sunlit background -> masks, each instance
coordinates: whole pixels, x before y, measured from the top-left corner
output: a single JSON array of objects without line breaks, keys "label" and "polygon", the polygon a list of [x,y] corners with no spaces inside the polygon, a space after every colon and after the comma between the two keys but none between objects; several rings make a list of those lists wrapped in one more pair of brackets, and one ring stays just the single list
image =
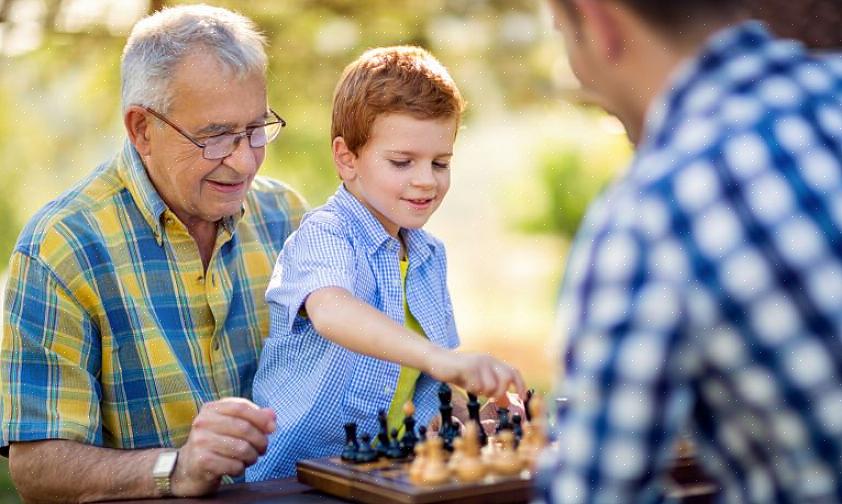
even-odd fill
[{"label": "sunlit background", "polygon": [[[290,124],[271,148],[261,173],[286,181],[302,192],[313,206],[323,203],[339,183],[330,159],[329,123],[331,94],[343,67],[368,47],[414,43],[430,49],[449,68],[470,105],[456,145],[450,194],[427,227],[448,245],[449,282],[464,348],[489,351],[519,367],[530,385],[543,392],[552,389],[562,338],[553,330],[555,305],[569,241],[588,202],[626,162],[631,151],[619,124],[599,111],[574,105],[576,83],[563,56],[563,47],[540,0],[253,0],[248,2],[218,1],[208,2],[235,9],[255,20],[270,40],[270,103]],[[124,141],[119,104],[119,56],[128,30],[138,18],[164,5],[187,3],[138,0],[0,0],[0,271],[0,283],[5,283],[5,264],[22,225],[41,207],[113,154]],[[5,474],[5,458],[0,469],[0,484],[10,502],[17,499]]]}]

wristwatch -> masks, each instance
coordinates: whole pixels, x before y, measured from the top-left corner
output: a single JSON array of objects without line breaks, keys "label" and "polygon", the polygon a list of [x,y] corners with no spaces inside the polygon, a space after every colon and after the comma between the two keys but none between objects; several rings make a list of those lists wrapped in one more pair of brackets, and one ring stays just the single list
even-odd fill
[{"label": "wristwatch", "polygon": [[171,476],[175,468],[178,456],[178,450],[165,450],[159,454],[154,464],[152,474],[157,488],[164,497],[172,496],[171,487]]}]

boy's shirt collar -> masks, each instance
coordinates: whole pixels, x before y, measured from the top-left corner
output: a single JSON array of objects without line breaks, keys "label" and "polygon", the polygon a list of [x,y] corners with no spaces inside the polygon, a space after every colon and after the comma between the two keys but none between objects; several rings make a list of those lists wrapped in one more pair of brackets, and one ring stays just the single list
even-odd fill
[{"label": "boy's shirt collar", "polygon": [[[372,213],[351,193],[347,189],[344,184],[340,184],[339,188],[331,199],[335,202],[336,206],[348,214],[357,229],[361,230],[360,237],[365,243],[368,256],[374,255],[382,246],[393,250],[397,253],[399,245],[398,240],[390,235]],[[410,267],[425,262],[431,255],[433,250],[437,245],[426,232],[420,229],[413,229],[401,228],[400,232],[406,244]]]}]

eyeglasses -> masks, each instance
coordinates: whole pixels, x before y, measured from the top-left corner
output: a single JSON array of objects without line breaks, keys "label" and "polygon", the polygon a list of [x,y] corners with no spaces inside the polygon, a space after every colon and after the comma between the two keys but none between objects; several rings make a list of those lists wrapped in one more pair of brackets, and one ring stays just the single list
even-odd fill
[{"label": "eyeglasses", "polygon": [[269,108],[270,115],[275,119],[260,125],[247,127],[244,131],[220,134],[202,138],[203,143],[192,137],[181,128],[156,111],[148,107],[144,107],[145,110],[171,127],[196,146],[202,149],[203,157],[209,160],[215,160],[227,157],[238,147],[240,140],[244,137],[248,138],[249,146],[253,148],[260,148],[277,138],[282,128],[286,126],[286,122],[275,112]]}]

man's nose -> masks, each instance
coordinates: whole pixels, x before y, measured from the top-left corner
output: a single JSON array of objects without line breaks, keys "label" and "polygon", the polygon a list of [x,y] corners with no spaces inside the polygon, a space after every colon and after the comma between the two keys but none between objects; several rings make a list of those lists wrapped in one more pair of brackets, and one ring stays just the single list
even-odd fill
[{"label": "man's nose", "polygon": [[242,174],[249,175],[257,171],[259,167],[258,151],[265,147],[257,148],[250,147],[250,141],[247,135],[243,134],[235,139],[234,150],[225,158],[224,163],[238,172]]}]

